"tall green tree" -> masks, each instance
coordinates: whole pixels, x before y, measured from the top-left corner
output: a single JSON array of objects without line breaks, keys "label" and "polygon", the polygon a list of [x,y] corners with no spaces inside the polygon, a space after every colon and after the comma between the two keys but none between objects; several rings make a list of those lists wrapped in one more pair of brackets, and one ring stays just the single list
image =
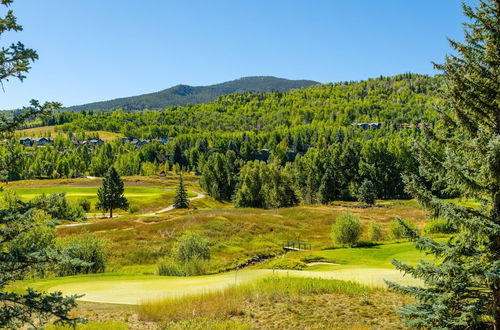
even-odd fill
[{"label": "tall green tree", "polygon": [[97,209],[110,212],[110,218],[113,218],[113,209],[121,209],[126,210],[129,204],[127,199],[124,196],[124,184],[118,173],[113,166],[108,171],[102,182],[102,184],[97,193],[98,201],[99,202],[95,204]]},{"label": "tall green tree", "polygon": [[[76,307],[76,296],[64,297],[61,292],[47,294],[28,289],[27,293],[16,293],[6,289],[9,284],[16,280],[23,279],[26,275],[35,270],[39,271],[65,259],[63,255],[49,244],[43,244],[43,235],[35,234],[47,230],[52,231],[55,223],[37,216],[38,203],[24,203],[16,201],[10,205],[0,208],[0,328],[7,328],[16,329],[28,326],[39,328],[50,319],[60,322],[74,324],[86,320],[70,317],[70,311]],[[7,47],[0,48],[0,85],[12,78],[17,78],[22,81],[29,70],[31,62],[38,58],[37,53],[20,42]],[[43,105],[32,99],[30,106],[23,109],[22,113],[10,118],[0,115],[0,135],[2,139],[12,137],[12,132],[17,129],[29,118],[46,115],[51,111],[60,107],[59,103],[47,103]],[[12,10],[8,10],[5,16],[0,19],[0,36],[9,31],[19,31],[23,29],[17,22]],[[8,155],[11,150],[2,150],[0,157],[0,173],[8,173],[19,158]],[[12,4],[13,0],[1,0],[0,5],[7,7]],[[19,244],[29,238],[30,244]]]},{"label": "tall green tree", "polygon": [[[500,0],[480,0],[475,8],[463,4],[464,13],[470,19],[465,25],[465,42],[449,41],[456,54],[447,56],[444,64],[436,65],[444,74],[445,79],[442,130],[435,135],[446,147],[445,158],[441,160],[424,144],[417,145],[417,154],[421,165],[420,172],[424,178],[413,175],[406,178],[407,188],[424,206],[459,228],[459,233],[444,242],[422,237],[405,225],[406,234],[416,242],[417,247],[436,256],[436,262],[423,262],[414,267],[394,261],[397,268],[425,281],[425,287],[415,287],[390,284],[393,288],[416,297],[418,301],[402,308],[399,312],[409,326],[415,328],[449,329],[500,328]],[[426,188],[424,177],[431,178],[439,177],[464,197],[472,197],[481,200],[483,205],[478,208],[470,208],[450,203],[436,197]]]},{"label": "tall green tree", "polygon": [[183,181],[182,173],[179,178],[179,183],[174,200],[174,204],[173,205],[175,209],[189,208],[189,201],[187,193]]}]

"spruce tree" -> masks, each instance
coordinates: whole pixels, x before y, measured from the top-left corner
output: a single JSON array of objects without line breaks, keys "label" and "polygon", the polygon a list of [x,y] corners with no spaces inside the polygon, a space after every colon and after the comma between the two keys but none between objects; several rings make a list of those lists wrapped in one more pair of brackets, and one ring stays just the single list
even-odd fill
[{"label": "spruce tree", "polygon": [[179,178],[179,185],[174,199],[174,203],[173,205],[175,209],[189,208],[189,201],[187,193],[183,181],[182,173]]},{"label": "spruce tree", "polygon": [[[409,327],[416,328],[449,329],[500,328],[500,15],[500,0],[480,0],[476,7],[463,5],[464,13],[471,20],[464,24],[465,42],[449,41],[456,54],[447,56],[444,64],[435,65],[444,72],[445,83],[443,89],[444,102],[441,106],[442,119],[441,128],[429,136],[445,146],[444,158],[435,153],[428,143],[421,142],[416,145],[416,154],[420,163],[420,174],[406,177],[407,190],[426,208],[448,221],[459,229],[459,233],[444,242],[422,237],[405,225],[406,234],[415,241],[418,248],[436,256],[436,262],[422,262],[414,267],[393,261],[397,268],[424,281],[425,287],[403,286],[389,283],[390,287],[416,297],[418,301],[402,308],[399,312]],[[471,208],[447,202],[433,195],[428,183],[446,182],[449,188],[460,193],[463,197],[476,198],[482,202],[481,207]]]},{"label": "spruce tree", "polygon": [[113,216],[113,209],[121,209],[126,210],[128,207],[128,200],[124,196],[124,186],[123,182],[114,167],[111,167],[104,178],[101,186],[98,190],[97,194],[98,198],[98,202],[96,205],[97,209],[110,212],[110,218],[114,217]]},{"label": "spruce tree", "polygon": [[[41,201],[24,203],[16,200],[9,205],[0,209],[0,328],[16,329],[21,328],[39,328],[51,319],[57,322],[75,324],[86,320],[71,317],[70,313],[77,305],[75,300],[76,296],[66,297],[60,292],[48,293],[41,293],[29,288],[26,293],[19,293],[6,289],[12,282],[24,278],[35,270],[39,271],[50,267],[57,263],[63,262],[78,263],[78,260],[68,260],[60,252],[44,243],[42,238],[35,235],[33,244],[26,245],[18,244],[28,236],[32,235],[38,231],[53,228],[55,223],[39,216],[37,211],[41,206]],[[38,58],[37,53],[19,42],[9,46],[0,48],[0,85],[12,78],[17,78],[22,81],[29,70],[31,62]],[[21,126],[26,120],[46,115],[60,107],[60,103],[48,102],[42,105],[38,101],[32,100],[30,106],[23,109],[21,113],[11,119],[0,115],[0,139],[9,139],[13,142],[13,132]],[[0,173],[9,173],[15,168],[17,163],[22,157],[12,157],[11,153],[15,143],[9,143],[0,156]],[[18,24],[13,11],[9,10],[0,20],[0,34],[22,30],[22,26]],[[9,6],[14,1],[10,0],[0,0],[0,6]]]}]

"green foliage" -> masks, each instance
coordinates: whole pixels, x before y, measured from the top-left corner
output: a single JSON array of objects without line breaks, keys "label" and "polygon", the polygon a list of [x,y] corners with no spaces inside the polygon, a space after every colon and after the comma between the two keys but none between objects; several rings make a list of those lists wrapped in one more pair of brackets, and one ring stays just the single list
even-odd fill
[{"label": "green foliage", "polygon": [[237,182],[237,173],[240,167],[239,162],[234,151],[229,150],[225,155],[220,153],[215,153],[209,156],[201,165],[201,171],[203,175],[200,181],[200,184],[207,193],[216,200],[224,200],[228,201],[231,200],[235,190]]},{"label": "green foliage", "polygon": [[90,211],[91,207],[91,203],[88,199],[84,198],[82,198],[78,200],[77,203],[83,211],[84,211],[88,213]]},{"label": "green foliage", "polygon": [[109,210],[110,214],[111,219],[113,215],[113,209],[117,208],[126,210],[128,207],[128,203],[127,199],[123,196],[124,190],[124,186],[123,182],[114,167],[111,167],[103,180],[102,185],[98,190],[97,194],[99,202],[96,204],[96,208],[105,211]]},{"label": "green foliage", "polygon": [[43,194],[35,198],[33,201],[40,204],[40,208],[55,219],[60,219],[76,221],[82,221],[87,219],[84,211],[81,206],[77,204],[73,205],[69,204],[66,198],[64,193],[56,194],[58,193],[54,193],[47,196]]},{"label": "green foliage", "polygon": [[291,177],[285,169],[275,163],[269,164],[258,161],[249,162],[240,170],[239,182],[236,193],[234,198],[234,202],[237,207],[247,207],[270,208],[288,207],[297,205],[299,201],[292,183]]},{"label": "green foliage", "polygon": [[173,259],[169,257],[165,257],[167,258],[162,258],[158,263],[157,269],[158,275],[165,276],[184,276],[186,275],[184,271],[178,263]]},{"label": "green foliage", "polygon": [[173,206],[178,209],[189,208],[189,201],[188,197],[187,192],[184,185],[182,175],[180,175],[179,179],[179,183],[174,200]]},{"label": "green foliage", "polygon": [[198,276],[207,274],[209,264],[207,260],[203,258],[198,257],[194,257],[182,263],[182,269],[185,275],[188,276]]},{"label": "green foliage", "polygon": [[0,206],[6,208],[14,208],[18,203],[20,199],[19,195],[15,190],[11,189],[4,189],[1,195]]},{"label": "green foliage", "polygon": [[379,223],[375,221],[371,221],[368,226],[368,236],[371,241],[379,241],[383,238],[382,229]]},{"label": "green foliage", "polygon": [[307,266],[303,261],[286,258],[279,258],[272,261],[268,264],[265,266],[272,269],[276,269],[295,270],[303,270]]},{"label": "green foliage", "polygon": [[133,214],[138,212],[140,209],[141,208],[137,205],[133,204],[131,204],[128,208],[129,213]]},{"label": "green foliage", "polygon": [[427,222],[423,228],[424,233],[429,234],[438,234],[436,233],[451,234],[455,233],[458,231],[456,227],[446,219],[434,219],[428,222]]},{"label": "green foliage", "polygon": [[[42,229],[42,227],[53,227],[54,223],[47,220],[36,211],[43,201],[24,203],[18,203],[11,199],[7,204],[0,206],[0,328],[8,328],[13,329],[31,327],[41,327],[50,320],[73,325],[86,320],[71,317],[70,313],[76,306],[76,296],[64,297],[61,292],[43,294],[30,289],[26,293],[20,294],[11,292],[6,289],[9,284],[16,280],[22,279],[33,271],[41,271],[66,258],[51,246],[53,229]],[[17,78],[22,81],[30,68],[30,63],[38,58],[35,51],[26,47],[19,42],[0,49],[0,83],[2,84],[10,78]],[[58,103],[46,103],[42,106],[37,100],[32,100],[30,106],[25,108],[18,114],[10,119],[4,116],[0,117],[0,138],[12,138],[12,132],[21,126],[25,121],[47,113],[60,107]],[[0,176],[3,181],[7,181],[11,178],[11,174],[18,170],[24,157],[20,157],[12,143],[2,148],[0,155]],[[18,24],[12,10],[8,10],[4,17],[0,21],[0,35],[10,31],[22,31],[22,26]],[[0,4],[7,7],[12,4],[13,0],[2,0]]]},{"label": "green foliage", "polygon": [[339,216],[336,221],[332,226],[332,230],[331,234],[334,242],[343,245],[353,245],[357,242],[361,235],[362,228],[360,222],[359,217],[355,216],[352,214],[346,213]]},{"label": "green foliage", "polygon": [[[500,101],[500,32],[500,0],[479,0],[474,7],[463,4],[464,14],[468,17],[464,27],[465,33],[464,42],[449,40],[454,52],[446,57],[444,64],[435,65],[444,72],[443,98],[446,106],[441,108],[443,118],[435,135],[430,135],[428,139],[441,146],[442,152],[436,151],[431,143],[416,143],[415,152],[420,164],[419,172],[408,174],[405,179],[408,191],[435,216],[446,220],[459,231],[443,244],[423,236],[406,226],[407,233],[419,249],[437,256],[440,262],[432,263],[422,263],[414,267],[395,261],[395,266],[402,271],[423,280],[425,285],[421,287],[403,286],[390,283],[390,287],[416,297],[416,302],[402,308],[399,312],[410,328],[455,329],[473,329],[500,328]],[[444,201],[430,191],[426,182],[445,182],[449,189],[458,192],[460,196],[477,198],[483,201],[480,208],[471,208]]]},{"label": "green foliage", "polygon": [[185,263],[193,259],[200,259],[207,260],[211,257],[209,245],[208,241],[204,238],[196,234],[192,233],[186,233],[180,237],[176,243],[173,248],[172,254],[175,260],[180,263]]},{"label": "green foliage", "polygon": [[133,110],[156,109],[163,109],[175,105],[180,105],[204,103],[210,102],[219,96],[236,92],[255,91],[261,92],[284,91],[311,86],[318,83],[314,81],[304,80],[290,80],[268,76],[263,76],[259,77],[246,77],[231,81],[209,86],[200,86],[196,87],[184,85],[178,85],[159,92],[152,93],[106,101],[70,107],[67,109],[71,111],[94,110],[110,110],[121,109],[129,111]]},{"label": "green foliage", "polygon": [[58,245],[65,255],[69,256],[72,259],[83,261],[83,263],[76,263],[72,262],[60,263],[57,268],[58,276],[65,276],[81,274],[91,274],[104,272],[107,259],[106,242],[96,236],[89,234],[73,237],[61,240]]},{"label": "green foliage", "polygon": [[392,239],[396,239],[409,238],[407,228],[411,228],[411,230],[416,231],[417,229],[415,225],[409,220],[407,219],[403,219],[398,217],[391,222],[389,228],[389,232],[390,236]]},{"label": "green foliage", "polygon": [[373,183],[369,180],[365,179],[362,183],[358,190],[357,195],[357,197],[358,201],[364,204],[370,205],[374,205],[375,204],[376,194],[375,187]]}]

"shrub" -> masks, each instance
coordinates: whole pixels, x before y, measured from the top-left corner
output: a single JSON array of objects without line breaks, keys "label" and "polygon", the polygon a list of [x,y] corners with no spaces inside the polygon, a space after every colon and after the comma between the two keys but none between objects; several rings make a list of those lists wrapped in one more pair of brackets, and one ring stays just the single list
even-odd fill
[{"label": "shrub", "polygon": [[203,275],[207,274],[209,262],[205,259],[197,258],[192,258],[182,264],[182,270],[186,276],[196,276]]},{"label": "shrub", "polygon": [[[105,269],[107,259],[106,244],[102,239],[90,234],[86,234],[86,235],[64,239],[58,242],[60,248],[65,256],[69,257],[70,261],[64,262],[58,265],[57,272],[59,276],[66,276],[80,274],[102,273]],[[74,260],[78,260],[81,262],[74,262]]]},{"label": "shrub", "polygon": [[371,205],[375,205],[376,193],[375,187],[372,181],[365,179],[362,183],[358,190],[357,197],[358,201],[364,204]]},{"label": "shrub", "polygon": [[378,241],[382,239],[382,232],[380,224],[375,221],[371,221],[368,227],[368,236],[371,241]]},{"label": "shrub", "polygon": [[78,205],[70,205],[67,200],[64,193],[57,194],[55,193],[48,196],[43,194],[35,198],[33,202],[41,204],[39,208],[44,211],[55,219],[62,219],[76,221],[82,220],[86,220],[85,211]]},{"label": "shrub", "polygon": [[164,258],[159,261],[157,271],[158,271],[158,275],[165,276],[185,276],[184,272],[178,264],[171,258]]},{"label": "shrub", "polygon": [[390,231],[390,235],[393,239],[397,239],[406,238],[407,236],[405,227],[399,222],[401,221],[402,222],[408,227],[414,230],[416,230],[416,226],[409,220],[400,218],[397,218],[391,222],[389,230]]},{"label": "shrub", "polygon": [[427,223],[426,223],[423,229],[425,233],[430,234],[440,233],[449,234],[455,233],[458,231],[457,228],[448,221],[445,219],[435,219],[431,221]]},{"label": "shrub", "polygon": [[188,233],[181,236],[178,240],[173,249],[173,255],[176,261],[180,263],[185,263],[193,259],[203,259],[207,260],[211,258],[210,252],[209,245],[208,241],[204,238],[198,235],[192,233]]},{"label": "shrub", "polygon": [[19,194],[16,191],[12,189],[6,189],[2,190],[2,195],[0,201],[0,206],[4,207],[5,208],[15,208],[20,198]]},{"label": "shrub", "polygon": [[141,208],[137,205],[133,204],[131,205],[130,205],[128,209],[129,213],[133,214],[138,212],[140,209]]},{"label": "shrub", "polygon": [[351,214],[343,214],[338,217],[336,222],[332,227],[332,231],[331,235],[334,242],[343,245],[353,245],[359,238],[361,234],[361,226],[360,222],[359,217],[355,216]]},{"label": "shrub", "polygon": [[84,198],[77,200],[77,205],[79,205],[82,210],[88,213],[90,211],[91,207],[91,203],[88,199]]},{"label": "shrub", "polygon": [[273,269],[295,270],[301,270],[305,268],[307,266],[303,261],[286,258],[281,258],[272,261],[268,264],[266,268],[269,267]]}]

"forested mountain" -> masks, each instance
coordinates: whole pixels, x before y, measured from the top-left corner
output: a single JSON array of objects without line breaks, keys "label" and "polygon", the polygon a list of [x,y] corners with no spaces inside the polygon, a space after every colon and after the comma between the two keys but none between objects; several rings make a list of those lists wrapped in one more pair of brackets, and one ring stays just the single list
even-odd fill
[{"label": "forested mountain", "polygon": [[129,97],[120,98],[111,100],[69,107],[66,109],[70,111],[81,111],[86,110],[101,111],[114,110],[120,108],[127,111],[148,109],[153,110],[163,109],[174,105],[183,106],[189,104],[197,104],[209,102],[215,99],[219,96],[233,93],[254,92],[287,91],[291,89],[298,89],[308,87],[320,83],[309,80],[291,80],[269,76],[258,76],[256,77],[246,77],[218,84],[206,86],[200,86],[178,85],[158,92]]},{"label": "forested mountain", "polygon": [[[425,140],[426,130],[434,130],[437,118],[435,107],[442,102],[438,92],[443,78],[414,74],[403,74],[391,77],[381,77],[364,81],[317,85],[304,89],[263,93],[250,92],[224,95],[209,103],[183,106],[173,106],[161,111],[62,112],[43,119],[42,125],[57,125],[56,130],[66,133],[55,138],[53,143],[31,149],[20,146],[16,149],[16,157],[22,160],[17,168],[5,176],[10,179],[77,177],[81,175],[101,176],[113,165],[121,175],[154,175],[173,168],[197,171],[203,173],[202,184],[207,192],[215,198],[225,200],[235,199],[237,206],[272,207],[289,206],[301,201],[307,203],[328,203],[334,200],[355,198],[362,182],[369,181],[377,198],[400,198],[406,196],[401,174],[416,172],[417,163],[411,149],[412,140]],[[96,135],[95,131],[111,131],[133,138],[126,141],[119,139],[104,144],[78,143]],[[257,185],[250,191],[264,191],[275,197],[250,196],[241,187],[245,184]],[[441,190],[436,182],[433,188]]]}]

